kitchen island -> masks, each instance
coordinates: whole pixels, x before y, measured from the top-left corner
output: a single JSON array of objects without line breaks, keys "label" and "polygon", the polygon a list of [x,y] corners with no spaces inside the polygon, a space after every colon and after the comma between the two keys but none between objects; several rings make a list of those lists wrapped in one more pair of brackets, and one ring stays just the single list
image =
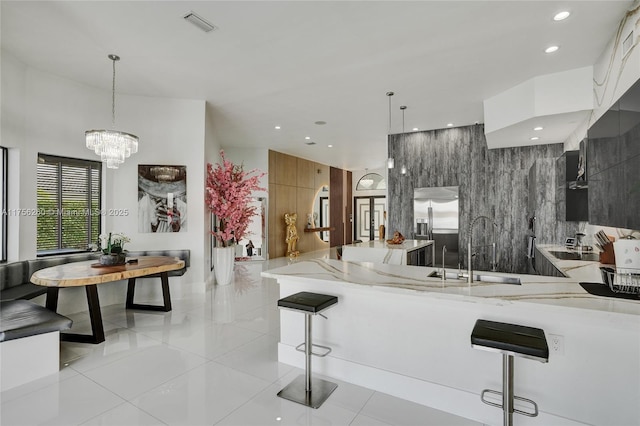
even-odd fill
[{"label": "kitchen island", "polygon": [[[318,318],[314,323],[314,341],[332,347],[334,351],[325,358],[314,358],[314,373],[330,376],[488,424],[501,424],[501,410],[481,403],[479,395],[483,388],[501,389],[501,358],[498,354],[471,349],[470,334],[476,320],[481,318],[542,328],[550,341],[550,335],[560,336],[561,344],[557,351],[552,350],[547,364],[519,358],[515,360],[515,394],[539,403],[540,415],[534,419],[517,415],[517,424],[568,425],[585,424],[640,425],[640,413],[637,402],[640,398],[640,300],[615,299],[593,296],[583,290],[575,279],[519,275],[522,285],[475,282],[470,286],[461,280],[442,281],[428,276],[435,268],[337,261],[330,259],[314,259],[263,272],[263,276],[276,279],[280,286],[281,298],[303,290],[338,296],[339,302],[327,312],[328,320]],[[295,312],[281,311],[281,339],[278,350],[280,362],[303,368],[303,355],[294,349],[303,339],[303,318]]]},{"label": "kitchen island", "polygon": [[[425,266],[429,264],[433,266],[433,262],[435,258],[435,245],[433,240],[405,240],[400,244],[390,244],[385,241],[377,240],[372,240],[364,242],[356,243],[343,246],[342,259],[346,261],[357,261],[403,265]],[[431,250],[427,250],[430,246]]]}]

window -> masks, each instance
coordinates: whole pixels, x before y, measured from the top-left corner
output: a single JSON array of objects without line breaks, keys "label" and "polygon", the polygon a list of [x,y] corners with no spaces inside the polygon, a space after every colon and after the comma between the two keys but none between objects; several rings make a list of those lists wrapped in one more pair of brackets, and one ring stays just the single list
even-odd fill
[{"label": "window", "polygon": [[102,166],[100,162],[38,154],[37,170],[37,252],[39,256],[66,252],[87,251],[91,243],[97,243],[100,234],[101,214],[101,170]]},{"label": "window", "polygon": [[358,182],[356,186],[356,191],[365,190],[383,190],[387,189],[386,182],[384,177],[376,173],[368,173],[363,176]]},{"label": "window", "polygon": [[0,146],[0,189],[1,193],[0,204],[0,210],[1,214],[0,219],[0,262],[3,262],[7,260],[7,193],[8,188],[7,183],[8,171],[7,173],[8,159],[8,149]]}]

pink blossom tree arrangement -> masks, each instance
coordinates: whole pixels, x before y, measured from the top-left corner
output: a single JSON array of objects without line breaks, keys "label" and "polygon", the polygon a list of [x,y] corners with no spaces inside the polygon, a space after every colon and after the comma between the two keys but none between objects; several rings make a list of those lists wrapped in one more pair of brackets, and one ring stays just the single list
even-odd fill
[{"label": "pink blossom tree arrangement", "polygon": [[266,174],[255,169],[245,173],[242,165],[235,165],[225,158],[224,151],[220,150],[220,155],[222,159],[222,164],[218,163],[214,167],[210,162],[207,166],[206,187],[205,201],[209,209],[217,218],[216,229],[210,232],[224,248],[233,245],[240,241],[246,233],[251,217],[257,213],[257,207],[249,205],[254,191],[262,191],[266,189],[259,186],[259,179]]}]

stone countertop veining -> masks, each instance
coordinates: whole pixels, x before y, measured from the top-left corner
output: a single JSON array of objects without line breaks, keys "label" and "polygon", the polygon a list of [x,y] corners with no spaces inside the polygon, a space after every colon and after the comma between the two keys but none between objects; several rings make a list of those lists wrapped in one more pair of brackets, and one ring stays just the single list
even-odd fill
[{"label": "stone countertop veining", "polygon": [[[566,276],[581,282],[603,282],[599,268],[605,266],[615,268],[615,265],[601,264],[597,261],[575,260],[564,260],[556,258],[550,251],[573,252],[565,247],[560,245],[541,244],[536,246],[541,254]],[[597,249],[591,253],[598,253]]]},{"label": "stone countertop veining", "polygon": [[[376,288],[381,291],[405,292],[427,297],[476,303],[480,302],[501,305],[513,303],[525,303],[529,306],[563,308],[571,308],[576,314],[597,313],[616,314],[637,316],[633,321],[640,320],[640,300],[620,299],[596,296],[587,293],[578,283],[584,279],[576,277],[564,278],[522,274],[508,274],[493,272],[483,272],[489,275],[519,277],[523,285],[475,282],[470,286],[463,280],[448,280],[443,284],[441,279],[427,276],[438,268],[380,264],[365,262],[347,262],[324,258],[295,262],[286,266],[262,272],[263,277],[279,279],[296,278]],[[596,273],[588,279],[598,282],[599,272],[597,262],[588,262],[597,265],[584,265],[586,273]]]},{"label": "stone countertop veining", "polygon": [[348,245],[343,246],[345,247],[367,248],[380,249],[395,249],[406,250],[407,252],[415,250],[432,245],[434,244],[434,240],[414,240],[406,239],[403,243],[399,244],[388,244],[386,241],[374,240],[359,243],[355,243]]}]

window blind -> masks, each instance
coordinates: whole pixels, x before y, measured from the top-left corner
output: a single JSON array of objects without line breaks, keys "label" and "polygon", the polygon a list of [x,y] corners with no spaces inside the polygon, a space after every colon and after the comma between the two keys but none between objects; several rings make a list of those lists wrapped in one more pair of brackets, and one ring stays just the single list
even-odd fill
[{"label": "window blind", "polygon": [[37,246],[38,254],[45,254],[53,252],[87,250],[89,244],[97,242],[100,231],[101,193],[101,163],[93,161],[39,154],[37,168]]}]

